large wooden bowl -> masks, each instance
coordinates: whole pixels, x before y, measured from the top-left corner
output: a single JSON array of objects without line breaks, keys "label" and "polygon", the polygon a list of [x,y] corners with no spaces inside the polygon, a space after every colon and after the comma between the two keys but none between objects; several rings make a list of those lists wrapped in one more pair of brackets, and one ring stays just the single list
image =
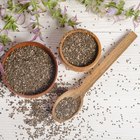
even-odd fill
[{"label": "large wooden bowl", "polygon": [[33,46],[38,47],[44,50],[51,58],[54,64],[55,70],[53,78],[54,76],[54,78],[48,88],[45,90],[43,92],[30,95],[29,93],[29,95],[22,93],[23,94],[15,92],[13,88],[12,90],[12,87],[11,87],[6,79],[6,73],[4,73],[4,75],[2,77],[4,83],[8,88],[11,92],[19,96],[21,96],[27,98],[36,98],[41,96],[49,92],[52,88],[53,87],[56,80],[58,71],[58,67],[57,62],[52,52],[45,46],[39,43],[35,42],[23,42],[21,43],[20,43],[9,49],[7,53],[5,55],[2,61],[3,66],[4,66],[7,59],[12,52],[16,50],[15,49],[21,48],[24,47]]}]

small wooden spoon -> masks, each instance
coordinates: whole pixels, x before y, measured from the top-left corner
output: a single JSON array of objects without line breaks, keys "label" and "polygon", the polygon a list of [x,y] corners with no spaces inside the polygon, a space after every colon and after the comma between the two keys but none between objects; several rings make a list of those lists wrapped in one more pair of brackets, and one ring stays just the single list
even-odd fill
[{"label": "small wooden spoon", "polygon": [[[113,63],[128,47],[136,38],[137,36],[132,30],[130,33],[126,35],[123,39],[111,52],[95,69],[91,70],[90,74],[86,77],[80,87],[67,91],[58,98],[55,103],[53,107],[52,113],[54,120],[56,120],[58,122],[63,122],[69,119],[75,115],[76,114],[77,114],[80,109],[82,105],[84,96],[85,94],[90,88],[103,74]],[[80,104],[78,110],[72,115],[68,117],[70,118],[64,119],[66,120],[57,118],[56,111],[55,113],[56,108],[59,103],[59,102],[65,98],[68,98],[71,97],[74,99],[80,99]]]}]

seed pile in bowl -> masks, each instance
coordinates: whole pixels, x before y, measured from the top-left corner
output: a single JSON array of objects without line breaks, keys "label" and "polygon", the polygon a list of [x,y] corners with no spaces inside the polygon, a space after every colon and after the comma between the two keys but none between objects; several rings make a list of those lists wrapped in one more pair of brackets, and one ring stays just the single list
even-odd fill
[{"label": "seed pile in bowl", "polygon": [[16,49],[10,54],[5,63],[4,68],[6,75],[6,79],[11,88],[17,93],[29,95],[40,93],[46,90],[52,83],[54,79],[55,71],[55,66],[53,61],[51,57],[42,49],[38,47],[32,46],[25,46],[27,47],[23,47]]},{"label": "seed pile in bowl", "polygon": [[62,49],[62,52],[65,58],[70,64],[81,67],[86,66],[92,63],[95,59],[97,55],[98,51],[98,47],[96,41],[93,36],[87,33],[79,32],[75,32],[70,35],[65,38]]},{"label": "seed pile in bowl", "polygon": [[56,117],[61,120],[66,120],[72,117],[78,110],[80,106],[80,102],[81,104],[80,99],[80,98],[75,99],[71,97],[65,97],[65,98],[61,100],[58,104],[55,109]]}]

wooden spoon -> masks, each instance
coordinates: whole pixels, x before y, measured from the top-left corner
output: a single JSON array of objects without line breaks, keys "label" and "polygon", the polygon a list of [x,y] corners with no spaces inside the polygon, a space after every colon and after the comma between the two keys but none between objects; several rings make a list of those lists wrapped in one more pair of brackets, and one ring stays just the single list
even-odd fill
[{"label": "wooden spoon", "polygon": [[[53,107],[52,113],[54,120],[56,120],[58,122],[63,122],[69,119],[75,115],[76,114],[77,114],[80,109],[82,105],[84,96],[85,94],[90,88],[103,74],[113,63],[128,47],[136,38],[138,36],[132,31],[126,35],[123,39],[111,52],[95,69],[91,70],[90,74],[83,80],[83,82],[80,87],[67,91],[58,98],[55,103]],[[57,118],[56,112],[56,108],[60,101],[64,99],[68,98],[71,97],[76,100],[79,99],[80,101],[80,103],[78,109],[72,115],[65,119]]]}]

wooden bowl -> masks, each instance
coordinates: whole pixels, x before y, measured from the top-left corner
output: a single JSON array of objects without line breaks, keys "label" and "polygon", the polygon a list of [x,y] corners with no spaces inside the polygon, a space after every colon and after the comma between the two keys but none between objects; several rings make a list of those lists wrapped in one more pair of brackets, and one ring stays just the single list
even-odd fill
[{"label": "wooden bowl", "polygon": [[41,96],[49,92],[53,87],[57,77],[58,69],[57,61],[56,61],[55,57],[51,51],[45,46],[39,43],[35,42],[23,42],[21,43],[20,43],[9,49],[7,53],[5,55],[2,62],[3,66],[4,66],[5,63],[10,54],[16,49],[29,46],[33,46],[38,47],[44,50],[51,58],[54,64],[55,70],[54,75],[55,73],[54,78],[48,88],[44,91],[43,92],[30,95],[29,93],[29,95],[22,93],[23,94],[15,92],[9,84],[6,79],[6,74],[5,72],[2,78],[4,83],[8,88],[11,92],[19,96],[27,98],[36,98]]},{"label": "wooden bowl", "polygon": [[[96,65],[100,58],[101,54],[101,45],[99,40],[97,36],[91,32],[85,29],[74,29],[76,30],[72,30],[65,34],[62,39],[60,43],[59,51],[60,55],[61,58],[65,65],[69,68],[75,71],[80,72],[84,72],[88,71]],[[64,43],[66,39],[67,38],[73,34],[73,33],[77,33],[75,32],[81,32],[92,36],[95,40],[97,44],[97,48],[98,46],[97,50],[98,50],[96,57],[93,61],[93,62],[88,65],[84,66],[76,66],[68,62],[65,58],[62,51]]]}]

